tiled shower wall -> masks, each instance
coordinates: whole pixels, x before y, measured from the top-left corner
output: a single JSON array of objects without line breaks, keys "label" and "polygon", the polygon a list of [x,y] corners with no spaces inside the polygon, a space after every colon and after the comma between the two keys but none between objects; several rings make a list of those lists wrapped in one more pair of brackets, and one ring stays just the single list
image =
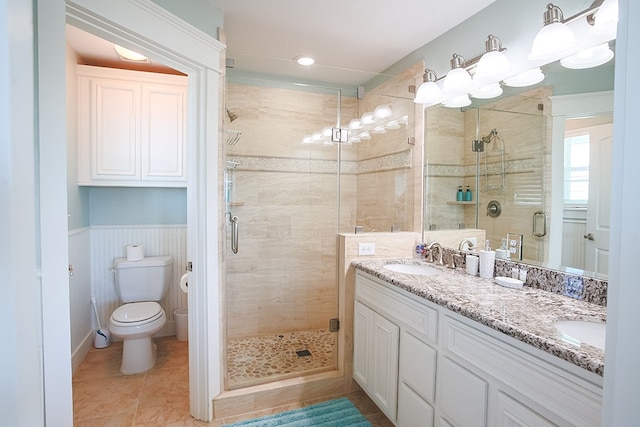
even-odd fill
[{"label": "tiled shower wall", "polygon": [[180,277],[185,273],[187,252],[186,247],[186,226],[166,226],[92,226],[90,231],[91,275],[92,295],[96,297],[97,306],[101,324],[106,326],[113,311],[122,304],[115,288],[114,274],[112,265],[115,258],[126,256],[125,249],[128,244],[140,244],[144,246],[145,257],[169,255],[173,257],[173,266],[171,280],[167,294],[160,303],[167,315],[167,323],[159,335],[171,335],[175,333],[174,316],[174,310],[187,307],[187,295],[180,290],[179,283]]},{"label": "tiled shower wall", "polygon": [[[543,261],[545,254],[545,243],[547,238],[535,238],[531,232],[533,213],[539,210],[548,210],[548,201],[545,189],[548,184],[548,165],[549,139],[544,119],[549,113],[549,106],[546,100],[542,111],[537,107],[549,94],[550,88],[538,88],[522,96],[513,96],[479,108],[462,111],[438,107],[427,110],[426,158],[427,162],[425,179],[428,192],[426,208],[426,230],[433,223],[438,230],[449,229],[458,229],[463,223],[466,228],[475,228],[476,205],[454,205],[458,185],[469,186],[475,191],[476,155],[471,149],[471,143],[479,132],[480,137],[486,136],[494,128],[504,142],[505,184],[503,188],[485,188],[485,177],[481,174],[479,183],[480,193],[473,192],[474,201],[479,199],[478,228],[486,230],[486,236],[496,248],[508,232],[524,234],[524,259]],[[486,215],[487,203],[495,199],[502,205],[502,214],[497,220]],[[489,176],[489,186],[500,184],[496,176]],[[488,170],[492,173],[496,172],[497,165],[489,163]],[[485,148],[492,150],[493,143]],[[482,155],[479,161],[482,167]]]},{"label": "tiled shower wall", "polygon": [[326,126],[336,125],[337,92],[318,93],[269,87],[227,84],[227,109],[237,117],[226,125],[228,129],[242,132],[239,141],[227,147],[227,154],[233,168],[229,173],[232,183],[229,211],[239,218],[239,253],[226,256],[226,306],[228,339],[279,332],[326,328],[331,317],[336,317],[338,312],[338,289],[336,281],[336,231],[353,231],[355,225],[363,225],[367,231],[388,231],[393,224],[405,231],[413,229],[420,220],[421,180],[421,149],[409,144],[408,137],[416,135],[415,124],[416,107],[407,88],[422,76],[424,67],[421,63],[396,78],[391,79],[361,100],[347,96],[341,98],[341,126],[380,104],[390,104],[396,116],[407,115],[410,126],[389,130],[385,135],[373,135],[370,141],[343,146],[340,158],[340,217],[338,221],[338,146],[300,144],[303,137]]}]

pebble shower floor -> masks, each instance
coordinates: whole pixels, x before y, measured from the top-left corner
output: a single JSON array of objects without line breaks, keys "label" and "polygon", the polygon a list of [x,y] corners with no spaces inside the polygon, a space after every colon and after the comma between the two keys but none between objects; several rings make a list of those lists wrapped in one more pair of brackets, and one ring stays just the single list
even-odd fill
[{"label": "pebble shower floor", "polygon": [[[227,364],[229,388],[234,389],[286,378],[302,373],[315,373],[330,370],[336,368],[336,341],[337,333],[331,333],[327,329],[319,330],[300,331],[254,337],[242,338],[229,340],[227,352]],[[296,353],[306,349],[312,354],[305,356],[300,356]]]}]

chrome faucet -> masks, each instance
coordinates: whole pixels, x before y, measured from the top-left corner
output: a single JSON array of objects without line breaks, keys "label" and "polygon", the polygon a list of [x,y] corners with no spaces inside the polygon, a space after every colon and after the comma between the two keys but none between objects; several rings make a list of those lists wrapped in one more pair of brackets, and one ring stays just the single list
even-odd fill
[{"label": "chrome faucet", "polygon": [[468,250],[471,251],[472,251],[478,247],[470,240],[471,239],[466,238],[462,240],[459,245],[459,250],[464,250],[465,243],[466,245],[467,243]]},{"label": "chrome faucet", "polygon": [[437,242],[432,242],[430,243],[429,243],[426,249],[428,253],[427,262],[436,262],[433,258],[433,253],[435,249],[437,249],[438,255],[438,257],[437,264],[442,265],[444,265],[443,260],[443,250],[441,244]]}]

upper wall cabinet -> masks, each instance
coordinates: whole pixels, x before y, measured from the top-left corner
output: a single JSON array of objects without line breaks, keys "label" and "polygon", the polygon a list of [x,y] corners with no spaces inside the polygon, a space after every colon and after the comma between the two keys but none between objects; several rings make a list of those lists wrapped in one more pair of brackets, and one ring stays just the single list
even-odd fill
[{"label": "upper wall cabinet", "polygon": [[78,185],[97,186],[164,187],[186,187],[186,111],[187,77],[78,65],[77,69],[78,93]]}]

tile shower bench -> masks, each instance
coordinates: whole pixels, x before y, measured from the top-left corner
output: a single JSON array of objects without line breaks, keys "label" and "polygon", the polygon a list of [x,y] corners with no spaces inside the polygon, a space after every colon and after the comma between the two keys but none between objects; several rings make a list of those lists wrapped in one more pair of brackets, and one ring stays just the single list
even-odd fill
[{"label": "tile shower bench", "polygon": [[604,363],[604,350],[586,344],[565,340],[553,324],[562,319],[605,322],[607,307],[526,285],[520,289],[503,288],[494,282],[465,274],[463,270],[430,265],[440,270],[439,274],[426,276],[400,273],[383,268],[385,264],[418,262],[410,258],[397,259],[359,259],[352,263],[356,270],[354,321],[354,378],[397,426],[424,426],[600,425]]}]

